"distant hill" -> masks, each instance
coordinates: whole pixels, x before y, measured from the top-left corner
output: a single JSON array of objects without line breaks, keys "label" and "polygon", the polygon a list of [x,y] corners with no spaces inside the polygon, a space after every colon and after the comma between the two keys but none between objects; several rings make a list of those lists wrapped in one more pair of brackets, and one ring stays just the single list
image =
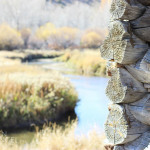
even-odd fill
[{"label": "distant hill", "polygon": [[92,4],[94,2],[99,2],[102,0],[47,0],[45,1],[50,2],[64,5],[76,2],[78,1],[81,2],[88,4]]}]

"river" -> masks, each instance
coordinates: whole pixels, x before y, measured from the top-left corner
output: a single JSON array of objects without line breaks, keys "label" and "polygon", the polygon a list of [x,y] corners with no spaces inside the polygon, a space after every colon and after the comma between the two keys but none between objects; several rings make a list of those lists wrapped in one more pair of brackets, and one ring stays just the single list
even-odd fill
[{"label": "river", "polygon": [[[37,65],[47,69],[52,69],[56,70],[60,72],[69,79],[74,86],[77,91],[80,100],[75,108],[75,111],[78,118],[78,125],[76,130],[76,134],[86,134],[91,130],[94,128],[98,130],[99,132],[103,132],[104,130],[104,124],[107,117],[108,112],[107,107],[108,103],[108,99],[105,94],[105,90],[108,80],[107,78],[97,77],[92,76],[88,77],[79,75],[68,74],[68,72],[72,74],[73,70],[67,68],[67,67],[64,63],[60,63],[54,62],[49,59],[44,59],[46,60],[40,59],[42,60],[35,60],[32,62],[28,64],[31,65]],[[20,131],[22,132],[7,134],[11,137],[14,137],[18,139],[27,140],[25,141],[30,142],[34,135],[34,132],[24,131]]]}]

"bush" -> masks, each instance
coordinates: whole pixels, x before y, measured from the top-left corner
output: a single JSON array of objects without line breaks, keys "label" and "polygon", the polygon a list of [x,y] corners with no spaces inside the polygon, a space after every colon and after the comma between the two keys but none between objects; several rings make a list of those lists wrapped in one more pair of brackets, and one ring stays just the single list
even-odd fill
[{"label": "bush", "polygon": [[56,29],[58,30],[54,33],[50,35],[49,40],[49,47],[54,47],[56,49],[60,49],[64,48],[62,49],[77,47],[75,46],[79,45],[80,38],[78,36],[79,30],[75,28],[65,27],[61,27],[63,28]]},{"label": "bush", "polygon": [[81,43],[82,47],[87,48],[98,48],[99,47],[101,42],[102,42],[103,38],[102,36],[94,31],[88,31],[90,32],[85,32],[81,39]]},{"label": "bush", "polygon": [[[73,112],[77,101],[77,94],[73,87],[67,79],[54,72],[48,72],[36,69],[30,67],[26,68],[27,67],[21,66],[26,70],[22,71],[21,68],[19,72],[17,69],[15,73],[10,73],[6,75],[6,72],[1,71],[0,90],[0,128],[20,127],[29,126],[33,123],[40,124],[46,121],[52,120],[56,120],[69,111],[69,112]],[[16,68],[21,67],[20,65]]]},{"label": "bush", "polygon": [[56,33],[56,29],[54,25],[52,23],[48,23],[44,25],[39,28],[36,32],[36,36],[40,39],[45,41],[48,40],[48,39],[50,36],[51,35],[55,33]]},{"label": "bush", "polygon": [[0,49],[6,49],[10,50],[22,47],[23,43],[23,41],[19,32],[16,30],[12,28],[8,25],[7,24],[3,24],[1,25],[0,26]]},{"label": "bush", "polygon": [[105,76],[106,66],[106,61],[102,58],[100,57],[99,50],[86,50],[82,51],[76,50],[70,51],[72,50],[66,50],[64,54],[58,58],[56,58],[56,60],[66,62],[78,72],[85,75],[92,75],[101,76]]},{"label": "bush", "polygon": [[44,41],[36,36],[35,35],[31,35],[28,42],[28,48],[31,49],[42,49],[44,46]]},{"label": "bush", "polygon": [[74,47],[78,44],[79,46],[80,40],[78,36],[77,38],[78,34],[78,30],[76,28],[64,27],[60,28],[56,28],[53,24],[49,23],[46,24],[42,26],[36,31],[36,35],[39,39],[44,41],[45,43],[45,47],[47,47],[53,49],[64,49],[70,47]]},{"label": "bush", "polygon": [[28,28],[24,28],[20,31],[21,35],[21,36],[24,42],[24,49],[27,49],[28,47],[28,42],[31,34],[31,30]]}]

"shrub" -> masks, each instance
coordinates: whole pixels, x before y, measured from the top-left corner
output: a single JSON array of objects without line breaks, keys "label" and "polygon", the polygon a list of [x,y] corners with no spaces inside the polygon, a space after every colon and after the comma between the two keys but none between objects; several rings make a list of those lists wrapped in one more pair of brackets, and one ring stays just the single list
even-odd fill
[{"label": "shrub", "polygon": [[16,72],[18,73],[10,73],[8,77],[8,75],[1,75],[0,86],[0,128],[4,128],[14,127],[18,126],[18,127],[26,125],[28,126],[32,123],[36,123],[38,124],[45,121],[52,120],[52,119],[56,120],[60,117],[65,113],[69,111],[73,112],[77,101],[77,95],[73,87],[67,79],[54,72],[42,72],[40,69],[39,72],[32,67],[32,72],[28,73],[24,72],[25,73]]},{"label": "shrub", "polygon": [[56,30],[58,31],[50,35],[49,40],[49,44],[50,48],[51,46],[56,48],[57,49],[63,48],[64,49],[68,48],[75,47],[80,44],[79,43],[80,40],[78,36],[79,30],[75,28],[65,27],[63,27]]},{"label": "shrub", "polygon": [[28,48],[31,49],[42,49],[44,46],[44,41],[36,36],[35,35],[31,35],[28,42]]},{"label": "shrub", "polygon": [[24,42],[24,47],[25,49],[28,48],[28,42],[31,34],[31,30],[28,28],[24,28],[20,31],[21,35],[21,36]]},{"label": "shrub", "polygon": [[56,29],[54,25],[52,23],[48,23],[44,25],[39,28],[36,32],[36,36],[40,39],[45,41],[48,40],[49,36],[52,34],[56,33]]},{"label": "shrub", "polygon": [[70,51],[72,50],[66,50],[64,54],[60,57],[55,60],[62,61],[66,62],[77,71],[82,74],[86,75],[90,75],[105,76],[106,65],[106,61],[100,57],[99,50],[86,50],[82,51],[76,50]]},{"label": "shrub", "polygon": [[16,30],[12,28],[8,25],[7,24],[4,24],[0,25],[0,49],[6,49],[10,50],[14,49],[19,48],[23,45],[23,41],[19,32]]},{"label": "shrub", "polygon": [[94,31],[88,31],[90,32],[85,32],[81,39],[81,43],[82,47],[87,48],[98,48],[99,47],[101,42],[102,42],[103,38],[102,36]]}]

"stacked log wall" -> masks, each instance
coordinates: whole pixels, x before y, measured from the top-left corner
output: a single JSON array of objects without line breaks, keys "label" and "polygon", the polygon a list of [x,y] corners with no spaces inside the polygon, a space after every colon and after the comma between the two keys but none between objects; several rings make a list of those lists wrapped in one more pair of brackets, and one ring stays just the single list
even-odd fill
[{"label": "stacked log wall", "polygon": [[101,46],[100,50],[101,56],[109,61],[109,66],[107,67],[107,71],[110,78],[108,85],[106,89],[106,94],[109,98],[111,102],[109,106],[109,114],[107,120],[105,124],[105,130],[106,136],[109,142],[114,146],[114,150],[144,150],[150,143],[150,0],[113,0],[110,8],[111,15],[109,27],[109,33],[105,40]]}]

